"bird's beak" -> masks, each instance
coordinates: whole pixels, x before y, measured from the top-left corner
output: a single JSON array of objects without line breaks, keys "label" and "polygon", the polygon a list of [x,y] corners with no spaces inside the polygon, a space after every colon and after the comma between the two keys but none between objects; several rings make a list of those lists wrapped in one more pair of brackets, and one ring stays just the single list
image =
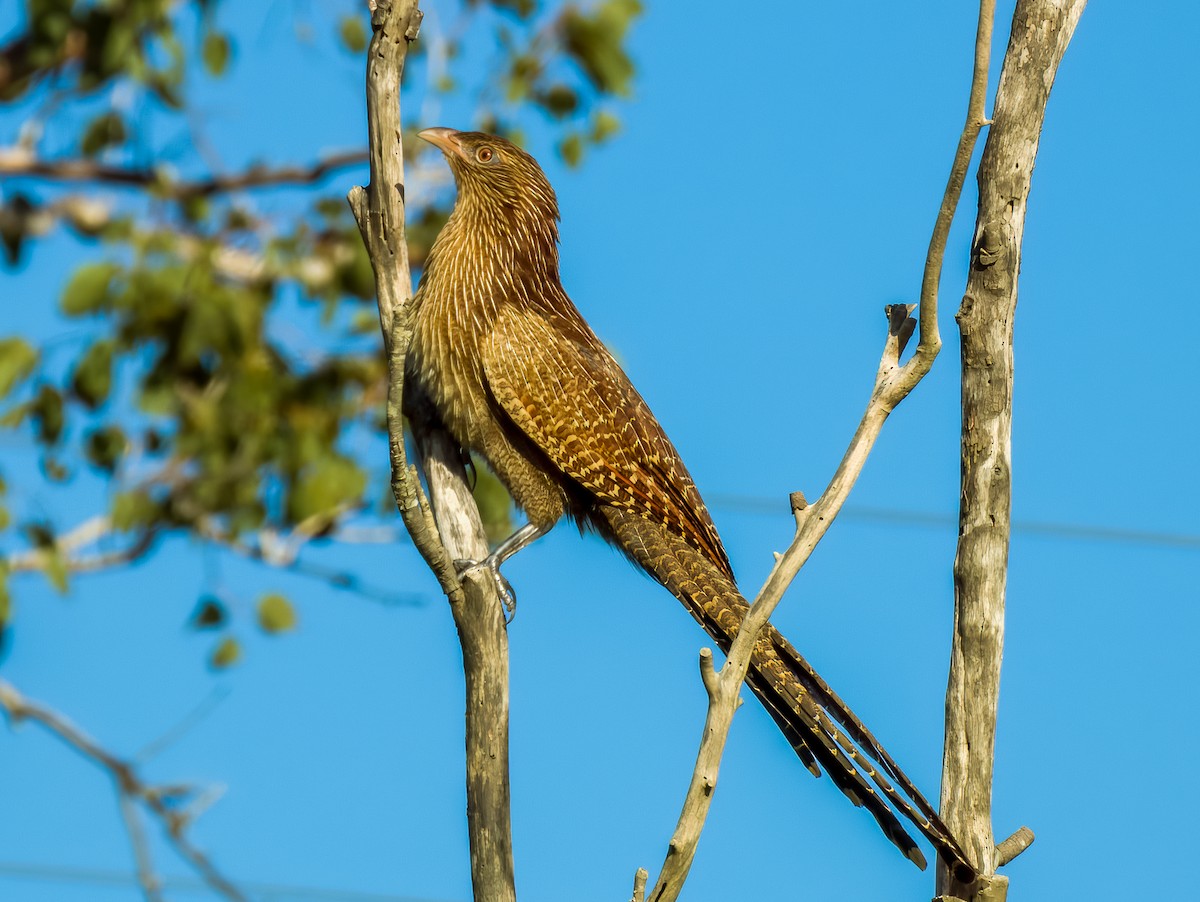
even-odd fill
[{"label": "bird's beak", "polygon": [[418,133],[418,137],[436,146],[447,156],[454,154],[466,160],[466,154],[459,140],[459,132],[449,128],[441,127],[437,127],[424,130]]}]

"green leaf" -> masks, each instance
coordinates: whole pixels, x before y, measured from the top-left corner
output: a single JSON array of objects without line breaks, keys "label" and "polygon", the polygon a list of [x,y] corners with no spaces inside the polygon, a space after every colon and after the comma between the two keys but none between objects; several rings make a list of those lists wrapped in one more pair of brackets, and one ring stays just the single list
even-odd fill
[{"label": "green leaf", "polygon": [[365,28],[361,17],[354,15],[345,15],[340,19],[339,30],[341,40],[346,49],[353,53],[362,53],[367,48],[367,37]]},{"label": "green leaf", "polygon": [[124,143],[128,136],[124,121],[118,113],[110,111],[100,115],[89,122],[83,133],[80,143],[80,149],[82,154],[87,157],[95,156],[108,147],[116,146]]},{"label": "green leaf", "polygon": [[46,553],[43,569],[46,578],[58,593],[65,595],[68,590],[68,579],[69,571],[65,555],[56,547],[45,549]]},{"label": "green leaf", "polygon": [[112,368],[114,345],[113,340],[100,340],[93,343],[82,356],[76,365],[71,382],[71,392],[90,409],[94,409],[101,405],[109,396],[112,384]]},{"label": "green leaf", "polygon": [[89,45],[97,41],[101,42],[99,62],[104,73],[116,73],[131,68],[140,62],[140,54],[137,45],[137,36],[138,24],[133,17],[111,15],[102,18],[96,17],[91,20],[97,29],[89,36]]},{"label": "green leaf", "polygon": [[569,116],[578,108],[579,100],[577,93],[565,84],[555,84],[537,98],[539,103],[553,116],[560,119]]},{"label": "green leaf", "polygon": [[122,429],[114,425],[108,425],[91,430],[86,436],[84,451],[89,462],[98,468],[110,474],[114,472],[121,458],[128,448],[128,441]]},{"label": "green leaf", "polygon": [[161,512],[159,506],[144,489],[117,493],[112,500],[110,516],[114,528],[120,531],[127,532],[145,528],[157,520]]},{"label": "green leaf", "polygon": [[22,523],[22,532],[28,542],[37,549],[45,550],[55,547],[56,536],[52,526],[47,522],[38,520]]},{"label": "green leaf", "polygon": [[42,460],[42,469],[45,476],[50,482],[61,484],[65,483],[71,478],[71,472],[68,466],[62,463],[55,458],[47,456]]},{"label": "green leaf", "polygon": [[506,99],[510,102],[520,101],[527,97],[541,74],[542,68],[542,62],[537,56],[531,53],[526,53],[513,56],[506,86]]},{"label": "green leaf", "polygon": [[563,15],[561,25],[565,48],[576,60],[588,78],[599,91],[624,96],[629,94],[635,67],[621,44],[631,23],[642,10],[640,0],[606,0],[588,14],[572,7]]},{"label": "green leaf", "polygon": [[19,337],[0,339],[0,398],[7,396],[19,382],[26,378],[38,363],[38,352],[28,343]]},{"label": "green leaf", "polygon": [[339,286],[345,294],[365,300],[374,299],[376,289],[374,272],[369,256],[361,239],[355,234],[347,244],[348,256],[337,268],[337,279]]},{"label": "green leaf", "polygon": [[601,143],[619,132],[621,127],[620,120],[613,114],[605,110],[599,110],[593,117],[590,139],[595,143]]},{"label": "green leaf", "polygon": [[476,477],[473,493],[474,498],[478,507],[489,542],[494,546],[509,536],[514,530],[512,519],[512,500],[507,490],[497,477],[485,466],[474,460]]},{"label": "green leaf", "polygon": [[579,133],[573,132],[565,137],[559,144],[559,152],[565,162],[572,167],[578,166],[581,161],[584,147],[582,137]]},{"label": "green leaf", "polygon": [[197,224],[202,222],[209,216],[212,209],[212,201],[207,197],[195,194],[191,194],[183,198],[180,202],[180,211],[189,223]]},{"label": "green leaf", "polygon": [[97,312],[107,306],[111,286],[114,279],[122,269],[115,264],[107,262],[86,264],[76,269],[63,292],[60,302],[60,308],[66,316],[81,316]]},{"label": "green leaf", "polygon": [[526,19],[532,15],[536,10],[536,4],[535,0],[491,0],[493,7],[512,10],[522,19]]},{"label": "green leaf", "polygon": [[212,76],[219,77],[226,71],[231,53],[230,41],[226,35],[216,32],[209,32],[204,38],[201,50],[201,56],[205,67]]},{"label": "green leaf", "polygon": [[188,620],[188,626],[193,629],[198,630],[216,629],[224,626],[228,621],[228,613],[224,605],[216,598],[212,596],[204,596],[199,599],[196,607]]},{"label": "green leaf", "polygon": [[36,397],[31,403],[29,411],[35,422],[37,439],[41,442],[48,445],[56,443],[60,437],[65,423],[63,397],[57,390],[47,385],[42,385]]},{"label": "green leaf", "polygon": [[3,260],[10,266],[15,266],[20,262],[22,248],[30,230],[30,213],[34,207],[22,194],[0,201],[0,247],[3,251]]},{"label": "green leaf", "polygon": [[209,664],[212,668],[218,670],[226,669],[239,662],[242,657],[242,648],[237,639],[231,636],[225,636],[216,646],[210,656]]},{"label": "green leaf", "polygon": [[297,617],[294,607],[283,595],[276,593],[270,593],[262,596],[259,601],[257,610],[259,626],[265,633],[276,634],[293,630],[297,627]]},{"label": "green leaf", "polygon": [[6,561],[0,560],[0,647],[3,647],[3,635],[11,619],[13,608],[11,596],[8,586],[8,579],[9,569]]},{"label": "green leaf", "polygon": [[304,470],[294,484],[288,498],[288,514],[294,523],[315,515],[333,513],[341,504],[357,502],[366,486],[366,475],[354,461],[339,455],[331,455],[319,459]]}]

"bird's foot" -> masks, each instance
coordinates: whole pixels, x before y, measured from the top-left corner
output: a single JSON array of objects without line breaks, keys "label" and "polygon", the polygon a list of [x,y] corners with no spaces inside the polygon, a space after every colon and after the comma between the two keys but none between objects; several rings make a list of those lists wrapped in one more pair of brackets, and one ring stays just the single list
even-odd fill
[{"label": "bird's foot", "polygon": [[494,552],[482,561],[466,560],[455,560],[454,565],[460,580],[468,574],[481,570],[486,570],[492,578],[505,611],[505,621],[506,625],[510,624],[515,616],[516,604],[516,595],[510,583],[500,572],[500,559]]}]

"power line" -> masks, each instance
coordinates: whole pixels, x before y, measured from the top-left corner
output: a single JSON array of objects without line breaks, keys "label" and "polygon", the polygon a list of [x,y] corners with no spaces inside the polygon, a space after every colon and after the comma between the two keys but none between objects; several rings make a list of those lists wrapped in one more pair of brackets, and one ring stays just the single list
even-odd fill
[{"label": "power line", "polygon": [[[1200,550],[1200,534],[1193,534],[1087,525],[1035,520],[1013,520],[1012,532],[1059,538]],[[900,509],[847,505],[839,515],[849,519],[938,528],[957,528],[957,516]],[[713,506],[743,513],[766,515],[786,514],[787,510],[786,500],[728,494],[711,495]]]},{"label": "power line", "polygon": [[[135,874],[122,871],[14,862],[0,862],[0,878],[9,877],[30,880],[93,886],[125,887],[140,892],[142,887]],[[440,900],[371,892],[335,890],[304,886],[268,883],[238,882],[238,887],[262,902],[447,902]],[[161,887],[165,892],[213,894],[211,888],[198,878],[186,876],[161,878]]]}]

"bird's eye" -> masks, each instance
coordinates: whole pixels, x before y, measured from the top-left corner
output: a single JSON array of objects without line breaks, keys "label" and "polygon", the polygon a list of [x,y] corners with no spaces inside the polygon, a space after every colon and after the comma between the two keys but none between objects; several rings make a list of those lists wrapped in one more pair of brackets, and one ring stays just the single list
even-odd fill
[{"label": "bird's eye", "polygon": [[477,160],[482,163],[486,163],[492,160],[494,156],[494,151],[489,147],[485,146],[479,148],[476,153]]}]

